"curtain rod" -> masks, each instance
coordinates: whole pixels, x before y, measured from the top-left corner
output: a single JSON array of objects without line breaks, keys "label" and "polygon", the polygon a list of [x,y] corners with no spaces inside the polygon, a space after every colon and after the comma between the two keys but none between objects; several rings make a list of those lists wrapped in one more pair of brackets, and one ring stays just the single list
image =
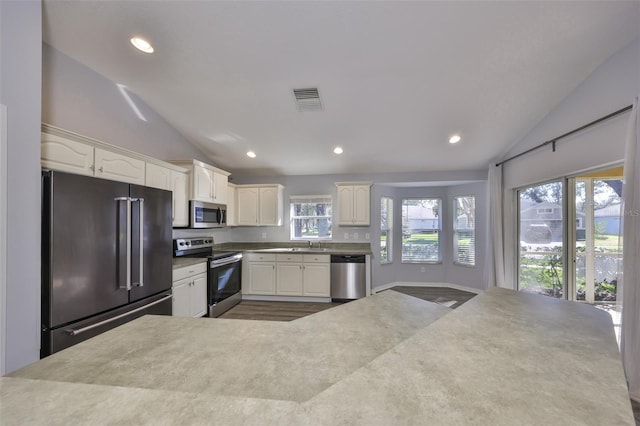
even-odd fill
[{"label": "curtain rod", "polygon": [[629,105],[621,109],[599,118],[589,123],[563,134],[553,139],[544,142],[525,151],[508,158],[500,162],[496,163],[496,167],[497,167],[507,162],[522,156],[550,144],[552,145],[552,151],[555,152],[556,148],[556,142],[560,139],[564,138],[587,128],[621,114],[632,109],[633,105]]}]

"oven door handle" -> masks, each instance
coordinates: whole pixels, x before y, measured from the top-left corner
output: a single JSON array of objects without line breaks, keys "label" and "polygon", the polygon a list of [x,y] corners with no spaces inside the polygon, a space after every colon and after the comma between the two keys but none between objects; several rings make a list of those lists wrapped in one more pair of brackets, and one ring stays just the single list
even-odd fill
[{"label": "oven door handle", "polygon": [[211,262],[211,268],[222,266],[234,263],[241,261],[242,257],[242,254],[238,254],[230,257],[225,258],[221,259],[212,259]]}]

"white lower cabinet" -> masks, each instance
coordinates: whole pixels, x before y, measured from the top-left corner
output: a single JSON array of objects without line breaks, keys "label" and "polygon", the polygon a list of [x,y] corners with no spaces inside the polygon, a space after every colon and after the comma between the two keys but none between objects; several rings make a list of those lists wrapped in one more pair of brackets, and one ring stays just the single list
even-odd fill
[{"label": "white lower cabinet", "polygon": [[290,255],[280,254],[277,255],[276,292],[277,295],[288,296],[302,296],[303,265],[302,261],[303,255]]},{"label": "white lower cabinet", "polygon": [[253,295],[296,296],[315,297],[330,297],[330,255],[291,254],[245,253],[243,263],[243,294]]},{"label": "white lower cabinet", "polygon": [[304,296],[323,297],[330,297],[330,255],[304,255],[303,259],[304,261],[302,294]]},{"label": "white lower cabinet", "polygon": [[265,295],[276,295],[276,258],[275,254],[257,253],[244,253],[243,258],[242,285],[242,294]]},{"label": "white lower cabinet", "polygon": [[173,269],[173,283],[172,287],[173,297],[172,316],[196,317],[200,317],[207,314],[207,277],[206,273],[207,263],[205,262],[194,265]]}]

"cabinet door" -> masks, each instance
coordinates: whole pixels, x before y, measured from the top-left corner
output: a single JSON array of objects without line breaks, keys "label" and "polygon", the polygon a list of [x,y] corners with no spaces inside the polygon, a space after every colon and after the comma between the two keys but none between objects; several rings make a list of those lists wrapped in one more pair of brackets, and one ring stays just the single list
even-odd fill
[{"label": "cabinet door", "polygon": [[353,187],[353,225],[370,225],[370,187],[367,185],[357,185]]},{"label": "cabinet door", "polygon": [[104,150],[99,148],[95,148],[95,176],[101,178],[141,185],[145,185],[145,162],[141,160],[136,159],[114,152]]},{"label": "cabinet door", "polygon": [[185,227],[189,225],[188,202],[188,175],[184,172],[173,171],[171,176],[172,180],[171,189],[173,193],[172,203],[173,223],[173,227]]},{"label": "cabinet door", "polygon": [[44,133],[41,133],[41,164],[43,168],[63,171],[78,174],[92,176],[94,175],[94,147],[83,143]]},{"label": "cabinet door", "polygon": [[237,212],[236,203],[237,205],[236,196],[236,190],[235,186],[228,185],[227,190],[227,226],[233,226],[237,225]]},{"label": "cabinet door", "polygon": [[223,204],[227,204],[228,178],[229,177],[223,174],[213,172],[213,197],[215,203]]},{"label": "cabinet door", "polygon": [[190,297],[190,307],[191,305],[190,313],[192,317],[201,317],[206,315],[208,310],[207,295],[207,278],[206,274],[201,274],[190,278],[192,279]]},{"label": "cabinet door", "polygon": [[191,307],[190,309],[191,301],[191,289],[190,285],[192,281],[191,278],[187,278],[173,283],[172,291],[173,295],[172,306],[172,315],[176,316],[191,317]]},{"label": "cabinet door", "polygon": [[326,297],[330,296],[330,263],[305,263],[303,271],[303,296]]},{"label": "cabinet door", "polygon": [[276,295],[302,296],[302,283],[303,273],[302,264],[298,263],[291,263],[277,262],[277,274]]},{"label": "cabinet door", "polygon": [[259,187],[259,218],[258,225],[277,226],[281,225],[281,220],[279,212],[279,192],[277,187]]},{"label": "cabinet door", "polygon": [[338,225],[352,225],[353,221],[353,213],[354,209],[353,202],[353,186],[337,186],[338,210]]},{"label": "cabinet door", "polygon": [[276,276],[275,263],[273,262],[266,263],[254,262],[248,263],[249,279],[249,290],[248,294],[274,295],[276,291]]},{"label": "cabinet door", "polygon": [[258,225],[258,188],[252,187],[247,188],[237,188],[237,225]]},{"label": "cabinet door", "polygon": [[192,199],[207,202],[213,202],[213,173],[211,170],[198,166],[193,166],[192,186]]},{"label": "cabinet door", "polygon": [[145,186],[166,190],[171,190],[172,170],[152,163],[147,163],[145,171]]}]

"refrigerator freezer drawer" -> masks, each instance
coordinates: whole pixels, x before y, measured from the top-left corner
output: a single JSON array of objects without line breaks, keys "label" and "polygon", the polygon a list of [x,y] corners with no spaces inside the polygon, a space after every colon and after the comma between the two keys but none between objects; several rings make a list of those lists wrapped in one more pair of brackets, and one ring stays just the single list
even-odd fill
[{"label": "refrigerator freezer drawer", "polygon": [[86,340],[146,314],[163,315],[172,315],[172,300],[171,292],[168,291],[90,318],[55,329],[42,331],[42,337],[41,358],[42,358]]}]

